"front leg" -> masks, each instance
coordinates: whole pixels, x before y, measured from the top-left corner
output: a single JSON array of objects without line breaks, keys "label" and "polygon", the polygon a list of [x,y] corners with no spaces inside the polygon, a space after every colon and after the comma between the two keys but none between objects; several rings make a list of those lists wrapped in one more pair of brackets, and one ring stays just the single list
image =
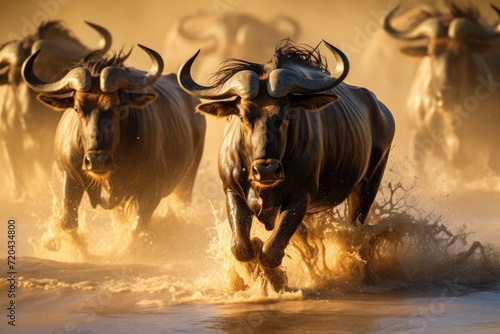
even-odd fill
[{"label": "front leg", "polygon": [[304,219],[310,199],[309,195],[305,194],[283,203],[281,213],[278,222],[278,226],[274,231],[271,237],[265,243],[260,257],[260,261],[265,267],[272,268],[278,267],[281,263],[284,256],[284,252],[291,238]]},{"label": "front leg", "polygon": [[149,237],[151,232],[151,226],[150,222],[153,214],[162,199],[158,192],[154,192],[156,193],[142,194],[138,199],[138,206],[136,218],[132,229],[135,239],[142,235],[145,237]]},{"label": "front leg", "polygon": [[[80,238],[77,233],[78,223],[78,209],[84,192],[84,188],[81,183],[69,176],[67,172],[63,172],[62,197],[62,207],[61,218],[56,229],[60,228],[67,233],[65,236],[69,237],[71,243],[81,246],[82,254],[86,256],[85,243]],[[58,251],[61,246],[61,239],[56,236],[49,226],[49,230],[42,238],[43,247],[52,251]]]},{"label": "front leg", "polygon": [[82,184],[77,180],[69,176],[67,172],[63,172],[63,187],[62,194],[63,198],[62,209],[62,213],[61,226],[63,230],[68,231],[75,231],[78,227],[78,209],[84,193],[84,188]]},{"label": "front leg", "polygon": [[226,194],[226,203],[229,221],[232,231],[231,251],[237,260],[241,262],[247,262],[253,260],[257,246],[260,250],[260,244],[258,247],[256,242],[252,243],[250,239],[250,233],[252,224],[253,214],[247,205],[244,199],[232,191],[227,189]]}]

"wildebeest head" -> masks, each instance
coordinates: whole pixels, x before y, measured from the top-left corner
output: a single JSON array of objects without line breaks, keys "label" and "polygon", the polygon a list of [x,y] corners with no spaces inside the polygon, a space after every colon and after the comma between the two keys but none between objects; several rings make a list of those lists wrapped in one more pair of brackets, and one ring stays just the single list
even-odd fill
[{"label": "wildebeest head", "polygon": [[[383,25],[386,32],[396,38],[406,41],[413,41],[426,40],[426,45],[411,45],[405,46],[400,50],[409,56],[430,57],[430,85],[435,94],[437,106],[447,110],[458,100],[471,94],[466,85],[471,79],[476,78],[479,71],[474,62],[474,56],[478,54],[485,54],[498,49],[498,39],[500,35],[500,24],[489,27],[481,23],[479,12],[475,7],[462,8],[455,4],[448,3],[449,13],[423,10],[415,26],[405,31],[399,31],[392,26],[391,20],[400,7],[395,7],[384,19]],[[500,10],[496,6],[491,5],[495,12],[500,16]]]},{"label": "wildebeest head", "polygon": [[[40,49],[45,50],[44,55],[37,60],[45,63],[42,70],[44,78],[51,78],[59,73],[60,68],[65,66],[69,63],[79,60],[83,55],[89,52],[89,49],[85,46],[59,21],[49,21],[40,25],[34,34],[26,36],[20,40],[13,40],[3,44],[0,48],[0,84],[9,83],[15,85],[19,83],[22,79],[20,75],[20,68],[27,57],[34,52]],[[105,54],[109,50],[112,39],[111,34],[104,28],[94,23],[84,22],[98,32],[102,36],[98,50]]]},{"label": "wildebeest head", "polygon": [[274,56],[270,63],[262,65],[234,59],[219,71],[217,82],[211,88],[196,84],[190,74],[191,67],[199,52],[189,59],[179,70],[179,81],[184,90],[195,97],[212,100],[233,99],[197,105],[197,110],[218,117],[238,116],[242,137],[242,147],[245,166],[241,167],[248,169],[249,181],[256,187],[268,187],[276,185],[285,178],[282,161],[287,143],[288,125],[298,107],[311,111],[322,108],[339,97],[327,91],[340,83],[347,75],[349,68],[348,59],[342,52],[326,42],[325,43],[337,60],[336,72],[329,76],[323,59],[316,49],[296,46],[286,40],[278,45]]},{"label": "wildebeest head", "polygon": [[114,168],[113,154],[120,140],[120,120],[127,116],[128,108],[143,108],[156,98],[156,93],[135,91],[152,85],[161,76],[163,68],[163,60],[157,52],[146,47],[139,45],[150,57],[152,61],[152,66],[148,74],[137,71],[133,72],[122,65],[130,53],[125,55],[121,53],[113,56],[105,57],[99,52],[91,53],[78,63],[59,81],[48,83],[41,80],[34,74],[33,65],[40,50],[35,53],[27,59],[23,66],[22,73],[25,80],[31,88],[39,93],[38,100],[57,111],[63,111],[67,109],[74,109],[78,116],[81,141],[84,151],[84,157],[82,163],[82,169],[90,176],[98,179],[108,177]]}]

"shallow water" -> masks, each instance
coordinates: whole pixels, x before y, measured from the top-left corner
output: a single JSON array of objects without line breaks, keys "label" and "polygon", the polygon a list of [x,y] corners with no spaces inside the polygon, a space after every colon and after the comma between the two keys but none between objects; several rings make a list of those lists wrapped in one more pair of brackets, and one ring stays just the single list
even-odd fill
[{"label": "shallow water", "polygon": [[[484,190],[448,190],[411,187],[386,182],[378,198],[379,205],[375,207],[367,226],[354,228],[344,222],[342,210],[313,217],[307,223],[309,230],[308,245],[325,250],[313,252],[295,239],[289,247],[283,265],[288,281],[288,291],[279,293],[273,291],[267,281],[269,277],[257,268],[242,266],[233,259],[228,249],[230,232],[224,212],[222,195],[214,192],[211,197],[195,198],[195,209],[179,209],[174,202],[163,202],[153,220],[155,236],[149,246],[136,252],[127,251],[128,237],[127,220],[119,219],[102,210],[90,210],[87,204],[83,206],[82,226],[92,258],[82,259],[78,248],[64,240],[64,234],[50,233],[63,239],[60,252],[49,251],[41,244],[51,217],[50,204],[46,202],[37,210],[27,210],[17,204],[11,204],[22,214],[16,214],[18,248],[17,252],[16,327],[7,326],[5,319],[0,328],[5,332],[34,333],[137,333],[253,333],[450,333],[467,331],[471,333],[495,333],[500,326],[500,292],[499,209],[500,192]],[[365,282],[363,261],[359,257],[359,249],[368,245],[375,235],[374,256],[368,264],[372,274],[370,282]],[[9,284],[3,280],[0,286],[2,309],[6,309]],[[235,291],[235,273],[246,283],[247,290]],[[404,180],[406,175],[391,168],[386,178]],[[200,180],[198,195],[202,194],[211,175],[207,172]],[[256,224],[255,234],[265,239],[265,230]]]}]

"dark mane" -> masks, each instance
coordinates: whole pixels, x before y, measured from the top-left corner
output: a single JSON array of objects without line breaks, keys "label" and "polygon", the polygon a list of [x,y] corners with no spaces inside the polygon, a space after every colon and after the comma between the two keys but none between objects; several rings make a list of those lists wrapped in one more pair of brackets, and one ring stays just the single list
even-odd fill
[{"label": "dark mane", "polygon": [[266,66],[271,70],[279,68],[283,68],[293,66],[298,66],[320,71],[325,73],[329,73],[326,58],[321,55],[318,48],[319,44],[314,48],[305,44],[295,45],[295,43],[289,39],[284,39],[277,44],[274,55],[270,62]]},{"label": "dark mane", "polygon": [[124,67],[124,62],[127,60],[131,53],[132,49],[128,53],[124,53],[122,49],[117,53],[107,54],[105,55],[99,50],[89,53],[82,59],[78,62],[72,66],[72,68],[81,67],[85,67],[89,69],[92,75],[98,76],[102,70],[107,67],[110,66]]},{"label": "dark mane", "polygon": [[229,59],[222,63],[222,66],[217,73],[214,74],[210,79],[210,81],[214,81],[214,85],[219,86],[223,84],[232,77],[235,73],[245,70],[250,70],[256,73],[260,76],[266,73],[263,65],[242,60],[233,58],[229,58]]},{"label": "dark mane", "polygon": [[326,58],[321,55],[318,49],[318,46],[314,48],[305,44],[297,45],[289,39],[283,39],[276,45],[275,52],[270,61],[264,65],[250,62],[238,59],[231,58],[224,62],[222,68],[210,79],[214,81],[214,85],[218,86],[223,84],[228,80],[236,73],[243,70],[251,70],[261,76],[275,69],[297,66],[320,71],[329,74]]},{"label": "dark mane", "polygon": [[59,38],[69,40],[82,47],[85,47],[74,34],[73,32],[68,29],[62,21],[56,20],[52,20],[45,22],[41,23],[37,31],[34,36],[33,35],[34,40],[49,39],[57,39]]},{"label": "dark mane", "polygon": [[472,5],[470,2],[468,6],[461,6],[457,4],[452,1],[447,1],[446,3],[449,8],[451,17],[454,18],[466,18],[474,22],[479,25],[482,25],[480,12],[479,12],[478,8]]}]

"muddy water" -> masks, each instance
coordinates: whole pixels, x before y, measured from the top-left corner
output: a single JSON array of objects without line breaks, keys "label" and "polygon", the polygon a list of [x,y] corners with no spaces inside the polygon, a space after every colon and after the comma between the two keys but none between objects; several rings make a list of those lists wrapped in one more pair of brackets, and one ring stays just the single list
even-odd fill
[{"label": "muddy water", "polygon": [[[267,272],[257,266],[245,266],[234,261],[228,249],[230,233],[224,209],[224,200],[216,170],[215,158],[220,132],[208,138],[207,153],[202,163],[192,206],[182,209],[173,198],[163,201],[152,220],[154,236],[149,244],[139,249],[131,248],[130,219],[100,209],[92,210],[86,199],[80,209],[82,242],[88,254],[56,227],[58,208],[52,201],[60,186],[58,179],[48,180],[39,175],[31,181],[38,190],[32,197],[14,201],[9,194],[7,179],[1,189],[0,228],[0,332],[11,333],[409,333],[496,333],[500,327],[500,182],[497,177],[489,176],[466,182],[459,178],[435,175],[427,180],[414,177],[414,167],[407,159],[407,132],[405,126],[405,80],[401,79],[393,90],[386,84],[398,75],[411,76],[415,63],[390,53],[391,65],[379,62],[377,68],[384,71],[385,80],[373,70],[368,56],[378,50],[369,43],[376,38],[371,29],[375,14],[388,8],[387,1],[332,2],[310,1],[307,7],[301,2],[254,2],[244,1],[178,3],[125,1],[119,6],[95,1],[58,3],[58,7],[48,7],[36,1],[17,3],[2,1],[2,41],[11,33],[19,33],[42,13],[56,19],[64,19],[89,44],[96,41],[81,21],[87,20],[104,25],[113,32],[116,48],[139,43],[161,50],[166,31],[175,17],[200,9],[214,12],[214,4],[227,3],[227,16],[236,11],[247,11],[268,19],[280,12],[295,16],[303,26],[301,41],[314,45],[321,37],[346,49],[351,46],[352,73],[346,82],[369,86],[394,112],[399,127],[384,183],[366,227],[353,228],[345,222],[343,208],[308,219],[309,237],[305,243],[295,238],[287,249],[283,265],[279,271]],[[9,297],[11,269],[7,266],[8,219],[15,220],[16,259],[15,264],[15,297]],[[276,294],[270,287],[269,277],[287,280],[288,291]],[[8,325],[10,299],[16,302],[16,327]],[[137,67],[148,66],[147,61],[133,54],[130,61]],[[256,224],[254,234],[263,239],[267,238],[264,229]],[[371,256],[367,262],[359,257],[360,249]],[[56,241],[59,251],[50,251],[47,246]],[[327,21],[333,26],[328,29],[317,23]],[[398,64],[397,74],[390,71],[392,64]]]}]

